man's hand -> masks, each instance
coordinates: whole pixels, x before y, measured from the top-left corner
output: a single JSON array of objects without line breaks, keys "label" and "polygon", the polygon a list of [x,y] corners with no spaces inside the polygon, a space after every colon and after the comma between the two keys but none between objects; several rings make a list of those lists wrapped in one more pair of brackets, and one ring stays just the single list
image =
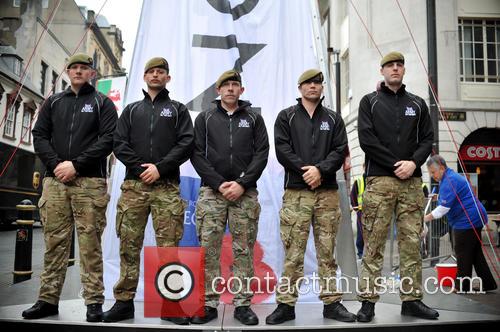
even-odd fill
[{"label": "man's hand", "polygon": [[399,179],[403,180],[407,179],[412,176],[416,168],[416,164],[412,161],[406,160],[402,160],[394,164],[394,167],[396,167],[396,169],[394,173]]},{"label": "man's hand", "polygon": [[306,172],[302,175],[304,180],[310,187],[313,190],[320,186],[321,184],[321,174],[318,168],[314,166],[303,166],[305,167],[300,168]]},{"label": "man's hand", "polygon": [[76,170],[73,165],[74,164],[70,161],[66,161],[59,163],[54,170],[54,174],[61,182],[66,183],[75,179],[76,177]]},{"label": "man's hand", "polygon": [[431,213],[430,213],[424,216],[424,222],[429,222],[433,220],[433,217]]},{"label": "man's hand", "polygon": [[147,163],[144,164],[141,164],[141,167],[145,167],[147,169],[141,173],[140,176],[141,180],[146,184],[152,184],[161,177],[158,170],[155,164]]},{"label": "man's hand", "polygon": [[224,182],[219,186],[218,190],[221,194],[225,195],[224,194],[229,187],[230,187],[231,183],[226,181]]},{"label": "man's hand", "polygon": [[230,201],[234,201],[238,200],[245,191],[244,187],[240,185],[240,184],[234,181],[229,181],[231,182],[226,182],[229,184],[223,193],[223,195],[226,199]]}]

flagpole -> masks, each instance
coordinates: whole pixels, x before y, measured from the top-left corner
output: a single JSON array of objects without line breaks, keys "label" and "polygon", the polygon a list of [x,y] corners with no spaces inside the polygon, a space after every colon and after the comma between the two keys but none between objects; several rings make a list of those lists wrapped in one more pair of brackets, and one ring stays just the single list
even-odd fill
[{"label": "flagpole", "polygon": [[[339,201],[339,205],[341,212],[341,217],[336,239],[336,248],[335,252],[336,260],[341,270],[340,290],[344,293],[343,298],[346,300],[354,300],[356,296],[354,285],[358,275],[354,245],[354,237],[353,235],[348,193],[346,179],[342,168],[337,171],[336,176],[338,187]],[[324,91],[326,107],[333,109],[333,102],[331,85],[328,62],[327,42],[321,27],[321,21],[318,4],[317,0],[310,0],[311,8],[313,19],[313,26],[314,44],[319,67],[324,76],[326,88]],[[349,279],[348,283],[344,278]]]}]

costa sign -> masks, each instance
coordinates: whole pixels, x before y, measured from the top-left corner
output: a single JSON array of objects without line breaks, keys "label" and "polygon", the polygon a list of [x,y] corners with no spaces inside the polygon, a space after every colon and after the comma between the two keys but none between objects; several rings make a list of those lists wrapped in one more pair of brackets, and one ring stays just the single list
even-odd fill
[{"label": "costa sign", "polygon": [[461,147],[460,152],[461,157],[463,160],[486,161],[500,161],[500,146],[473,145],[467,145]]}]

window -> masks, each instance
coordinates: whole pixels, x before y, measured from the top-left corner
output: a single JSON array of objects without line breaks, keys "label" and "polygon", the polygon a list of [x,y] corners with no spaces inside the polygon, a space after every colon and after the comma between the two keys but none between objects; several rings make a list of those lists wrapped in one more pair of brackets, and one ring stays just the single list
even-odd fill
[{"label": "window", "polygon": [[459,39],[460,65],[460,80],[463,82],[473,82],[500,83],[500,19],[467,19],[461,18],[458,23]]},{"label": "window", "polygon": [[58,74],[54,71],[52,71],[52,79],[51,84],[52,90],[54,93],[57,91],[57,87],[56,89]]},{"label": "window", "polygon": [[21,74],[22,66],[22,61],[16,58],[14,59],[14,63],[13,72],[18,76],[22,75]]},{"label": "window", "polygon": [[18,99],[14,105],[13,102],[15,97],[16,99],[17,93],[15,92],[7,95],[6,117],[5,121],[4,131],[3,136],[11,139],[15,139],[16,119],[17,113],[20,103],[20,95]]},{"label": "window", "polygon": [[16,112],[15,107],[8,107],[7,112],[6,120],[4,130],[4,136],[11,137],[9,138],[14,138],[15,126],[16,116]]},{"label": "window", "polygon": [[33,116],[33,110],[25,105],[22,122],[21,141],[24,143],[30,144],[31,142],[31,123]]},{"label": "window", "polygon": [[21,0],[13,0],[13,7],[20,7],[21,3]]},{"label": "window", "polygon": [[340,59],[341,75],[341,107],[345,106],[346,104],[350,102],[351,98],[350,88],[349,73],[350,70],[349,65],[349,51],[347,50],[342,55]]},{"label": "window", "polygon": [[48,65],[42,61],[41,64],[41,83],[40,90],[42,95],[45,95],[46,83],[46,78],[48,67]]}]

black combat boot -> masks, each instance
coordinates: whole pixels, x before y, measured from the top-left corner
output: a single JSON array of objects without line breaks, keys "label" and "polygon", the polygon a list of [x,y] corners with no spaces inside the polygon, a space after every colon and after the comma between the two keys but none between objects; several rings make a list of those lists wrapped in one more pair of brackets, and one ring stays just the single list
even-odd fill
[{"label": "black combat boot", "polygon": [[344,322],[355,322],[356,320],[356,315],[350,312],[346,309],[342,303],[338,302],[335,302],[324,306],[323,312],[323,316],[326,318],[332,319]]},{"label": "black combat boot", "polygon": [[403,301],[401,309],[401,315],[412,316],[427,319],[436,319],[439,317],[439,313],[435,310],[425,305],[422,301],[418,300],[412,301]]},{"label": "black combat boot", "polygon": [[59,314],[58,313],[58,305],[51,304],[47,302],[42,300],[38,300],[32,307],[22,312],[22,316],[26,319],[37,319]]},{"label": "black combat boot", "polygon": [[128,319],[134,318],[134,314],[135,310],[133,300],[123,301],[117,300],[111,309],[103,313],[102,318],[103,322],[116,322]]},{"label": "black combat boot", "polygon": [[277,307],[270,315],[266,317],[266,324],[273,325],[280,324],[287,321],[296,319],[295,318],[295,312],[294,307],[283,303],[279,303]]},{"label": "black combat boot", "polygon": [[375,303],[367,301],[362,301],[362,306],[358,312],[357,315],[357,321],[360,322],[370,322],[373,318],[375,315],[374,306],[375,308]]}]

